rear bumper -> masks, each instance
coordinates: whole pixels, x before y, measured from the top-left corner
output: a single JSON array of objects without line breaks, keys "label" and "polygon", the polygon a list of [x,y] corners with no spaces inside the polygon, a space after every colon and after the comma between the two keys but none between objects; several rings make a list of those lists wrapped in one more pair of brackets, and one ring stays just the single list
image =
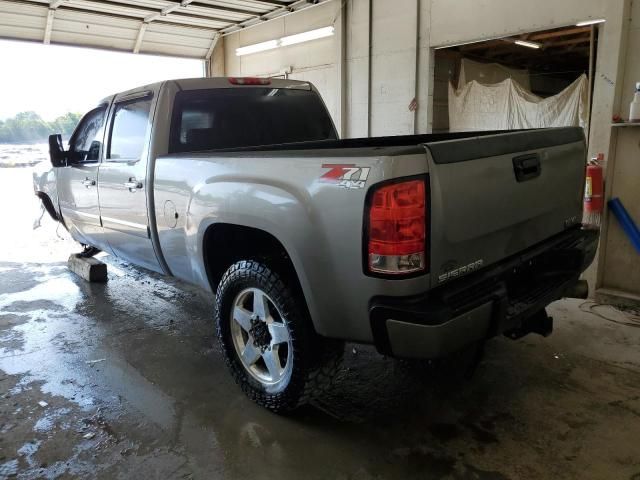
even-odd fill
[{"label": "rear bumper", "polygon": [[398,357],[413,358],[438,358],[457,351],[472,343],[504,333],[516,336],[514,332],[533,331],[530,321],[550,303],[562,297],[573,288],[582,273],[594,259],[598,240],[598,230],[572,229],[527,250],[518,255],[473,274],[437,288],[419,297],[375,297],[370,306],[370,317],[375,343],[381,353]]}]

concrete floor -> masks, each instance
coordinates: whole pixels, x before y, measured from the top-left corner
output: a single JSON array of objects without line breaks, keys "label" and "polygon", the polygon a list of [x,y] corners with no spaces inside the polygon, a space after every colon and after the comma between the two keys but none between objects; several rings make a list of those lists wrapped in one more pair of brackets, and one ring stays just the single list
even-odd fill
[{"label": "concrete floor", "polygon": [[[51,220],[34,233],[30,229],[35,206],[25,196],[24,211],[4,214],[3,223],[15,226],[0,239],[0,478],[156,478],[405,479],[640,479],[640,329],[633,317],[601,306],[594,310],[622,324],[582,311],[590,305],[573,299],[554,303],[549,310],[556,319],[556,332],[548,339],[531,336],[516,342],[501,338],[488,343],[485,358],[472,379],[446,378],[427,371],[417,371],[360,346],[347,345],[344,364],[332,393],[290,418],[273,415],[247,400],[228,375],[212,335],[212,299],[192,287],[148,273],[108,257],[109,283],[102,285],[85,283],[67,270],[64,259],[73,248],[67,239],[57,237]],[[28,176],[25,172],[1,173],[2,179],[20,187]]]}]

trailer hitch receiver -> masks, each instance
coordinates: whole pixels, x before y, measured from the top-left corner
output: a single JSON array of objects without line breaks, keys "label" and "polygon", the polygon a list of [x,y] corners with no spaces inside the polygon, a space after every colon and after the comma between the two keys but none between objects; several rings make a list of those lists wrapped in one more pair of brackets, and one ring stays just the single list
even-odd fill
[{"label": "trailer hitch receiver", "polygon": [[511,339],[515,340],[523,337],[531,333],[535,333],[547,338],[553,331],[553,318],[547,314],[545,309],[542,309],[535,314],[524,320],[519,327],[507,331],[503,334]]}]

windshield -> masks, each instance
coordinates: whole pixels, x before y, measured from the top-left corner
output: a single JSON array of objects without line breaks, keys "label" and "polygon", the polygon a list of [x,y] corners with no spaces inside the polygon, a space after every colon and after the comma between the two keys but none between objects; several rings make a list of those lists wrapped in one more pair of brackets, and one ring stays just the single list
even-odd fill
[{"label": "windshield", "polygon": [[319,95],[312,91],[268,88],[255,88],[237,88],[182,91],[176,94],[171,129],[169,153],[190,152],[207,150],[279,144],[287,143],[337,139],[337,135],[330,117]]}]

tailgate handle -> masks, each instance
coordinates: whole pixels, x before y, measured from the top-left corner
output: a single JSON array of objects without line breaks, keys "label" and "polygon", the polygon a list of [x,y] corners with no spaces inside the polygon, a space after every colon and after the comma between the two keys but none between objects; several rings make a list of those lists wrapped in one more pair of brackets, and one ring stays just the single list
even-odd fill
[{"label": "tailgate handle", "polygon": [[513,158],[513,166],[517,182],[523,182],[540,176],[541,172],[541,165],[539,155],[537,154],[529,154]]}]

